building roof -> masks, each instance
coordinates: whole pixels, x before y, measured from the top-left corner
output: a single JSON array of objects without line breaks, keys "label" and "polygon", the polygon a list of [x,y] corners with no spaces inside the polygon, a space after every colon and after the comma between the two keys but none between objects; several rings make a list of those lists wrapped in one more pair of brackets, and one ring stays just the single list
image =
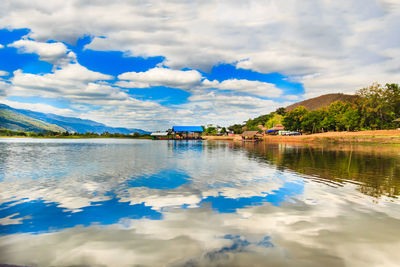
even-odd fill
[{"label": "building roof", "polygon": [[279,124],[277,125],[276,125],[270,129],[269,130],[277,131],[282,130],[284,130],[285,129],[283,125]]},{"label": "building roof", "polygon": [[266,126],[265,128],[261,123],[260,125],[256,126],[263,131],[267,130]]},{"label": "building roof", "polygon": [[172,129],[175,132],[204,132],[204,131],[202,126],[173,126]]},{"label": "building roof", "polygon": [[394,122],[400,122],[400,118],[396,119],[395,118]]},{"label": "building roof", "polygon": [[168,132],[154,132],[149,135],[153,136],[167,136],[168,134]]},{"label": "building roof", "polygon": [[244,131],[242,134],[242,136],[249,137],[253,137],[257,135],[258,131]]}]

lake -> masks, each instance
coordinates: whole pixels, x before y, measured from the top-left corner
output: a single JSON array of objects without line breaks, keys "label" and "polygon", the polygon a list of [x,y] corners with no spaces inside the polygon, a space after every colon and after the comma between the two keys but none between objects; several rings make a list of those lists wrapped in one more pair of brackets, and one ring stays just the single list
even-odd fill
[{"label": "lake", "polygon": [[162,141],[119,139],[44,139],[4,138],[0,141],[0,263],[28,266],[399,266],[400,259],[400,147],[339,145],[319,146],[193,141]]}]

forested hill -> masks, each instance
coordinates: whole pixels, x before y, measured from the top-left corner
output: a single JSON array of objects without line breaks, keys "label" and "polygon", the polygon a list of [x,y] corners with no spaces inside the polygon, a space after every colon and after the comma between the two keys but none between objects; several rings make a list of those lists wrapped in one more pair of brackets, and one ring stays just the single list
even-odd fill
[{"label": "forested hill", "polygon": [[81,133],[92,132],[100,134],[104,132],[126,134],[136,133],[143,134],[147,134],[148,132],[140,129],[126,128],[120,128],[110,127],[98,122],[76,118],[44,113],[21,109],[16,109],[0,103],[0,129],[7,129],[21,131],[31,131],[38,132],[43,131],[66,132],[64,131]]},{"label": "forested hill", "polygon": [[293,110],[297,107],[300,106],[304,106],[307,110],[311,111],[319,109],[324,107],[328,107],[331,104],[337,101],[340,101],[346,103],[350,102],[350,103],[354,102],[357,98],[357,96],[355,95],[350,95],[338,93],[334,93],[336,94],[329,94],[323,95],[313,98],[308,99],[291,105],[285,108],[287,112]]},{"label": "forested hill", "polygon": [[227,128],[236,133],[240,133],[245,130],[254,130],[258,131],[264,127],[268,129],[281,123],[286,130],[307,132],[311,133],[329,131],[379,130],[388,129],[394,129],[399,127],[400,115],[400,85],[393,83],[388,83],[383,85],[374,82],[371,86],[358,90],[355,95],[333,94],[329,94],[299,102],[285,108],[282,107],[271,113],[247,120],[244,124],[236,124]]}]

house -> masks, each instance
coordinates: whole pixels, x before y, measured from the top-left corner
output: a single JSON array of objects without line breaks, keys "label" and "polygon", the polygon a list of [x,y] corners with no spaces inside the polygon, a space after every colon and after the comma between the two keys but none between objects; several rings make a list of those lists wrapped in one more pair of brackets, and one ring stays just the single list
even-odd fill
[{"label": "house", "polygon": [[261,125],[256,126],[264,133],[266,133],[268,129],[269,128],[267,128],[260,124]]},{"label": "house", "polygon": [[242,134],[242,140],[245,141],[257,141],[261,140],[261,139],[263,135],[261,133],[260,135],[258,131],[244,131]]},{"label": "house", "polygon": [[201,126],[173,126],[172,129],[173,134],[174,132],[175,138],[176,139],[201,139],[201,135],[204,131],[203,127]]},{"label": "house", "polygon": [[153,140],[165,140],[169,139],[168,137],[169,133],[167,132],[154,132],[149,135],[151,136]]},{"label": "house", "polygon": [[278,134],[280,130],[281,131],[284,131],[285,129],[283,125],[282,124],[278,124],[273,127],[267,130],[267,133],[270,134]]}]

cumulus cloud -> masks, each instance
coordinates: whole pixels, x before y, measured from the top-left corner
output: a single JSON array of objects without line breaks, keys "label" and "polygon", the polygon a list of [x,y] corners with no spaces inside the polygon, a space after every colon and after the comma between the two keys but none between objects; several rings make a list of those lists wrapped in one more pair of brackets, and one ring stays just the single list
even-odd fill
[{"label": "cumulus cloud", "polygon": [[[394,0],[320,1],[312,1],[299,3],[289,0],[271,1],[267,2],[254,0],[244,2],[218,1],[204,1],[195,5],[190,2],[134,2],[122,0],[114,3],[76,1],[72,3],[54,3],[50,4],[46,1],[35,1],[35,5],[19,0],[17,1],[4,1],[1,13],[0,25],[4,27],[23,28],[33,29],[29,37],[42,41],[56,40],[74,43],[79,36],[87,35],[98,36],[86,47],[98,50],[120,50],[134,56],[165,56],[165,65],[175,68],[209,69],[220,62],[237,63],[238,68],[252,69],[266,73],[279,72],[288,75],[308,75],[321,72],[315,83],[308,80],[304,81],[306,91],[313,94],[321,84],[327,84],[321,89],[321,93],[342,90],[350,91],[366,85],[371,81],[385,82],[393,77],[393,70],[385,66],[399,60],[398,54],[391,51],[399,46],[398,29],[400,14],[399,2]],[[349,78],[341,76],[345,73],[354,76],[352,85],[345,86]]]},{"label": "cumulus cloud", "polygon": [[[283,96],[279,89],[267,83],[232,78],[222,82],[206,81],[196,69],[208,71],[214,66],[221,63],[230,63],[241,69],[247,69],[265,73],[281,73],[303,84],[305,89],[304,98],[331,92],[351,93],[373,82],[396,82],[400,80],[398,63],[400,58],[398,26],[400,22],[400,2],[393,0],[318,1],[298,2],[290,0],[257,1],[203,1],[199,3],[168,1],[164,2],[131,1],[123,0],[110,3],[106,1],[87,2],[78,0],[70,3],[51,3],[39,0],[32,4],[22,0],[2,1],[0,13],[0,27],[32,29],[27,38],[13,43],[21,49],[28,49],[40,55],[43,60],[54,62],[62,55],[63,41],[74,45],[78,38],[87,35],[94,36],[92,42],[85,47],[89,49],[123,51],[126,55],[143,57],[160,56],[165,58],[162,66],[145,72],[122,74],[116,85],[125,88],[146,88],[160,85],[179,88],[194,92],[193,101],[180,107],[164,108],[172,114],[197,114],[197,108],[211,107],[209,118],[213,120],[225,115],[230,116],[229,121],[244,116],[236,108],[239,99],[233,98],[230,102],[220,90],[227,90],[260,97],[278,97],[295,102],[296,96]],[[95,82],[82,87],[91,95],[103,90],[109,96],[113,93],[113,102],[127,97],[125,91]],[[195,100],[211,92],[217,96],[208,102]],[[258,105],[253,114],[259,115],[270,109]],[[111,107],[106,107],[102,112],[92,116],[102,117]],[[9,91],[33,93],[21,90],[21,86]],[[221,110],[215,105],[224,105],[228,111]],[[261,99],[252,98],[258,103],[267,103]],[[226,105],[217,99],[229,101]],[[142,118],[146,121],[146,115],[143,111]],[[57,43],[45,43],[51,39]],[[114,110],[121,110],[126,108],[115,107]],[[34,83],[39,83],[35,76]],[[68,81],[66,87],[72,84]]]},{"label": "cumulus cloud", "polygon": [[95,82],[102,80],[108,80],[113,78],[112,76],[103,74],[98,72],[91,71],[77,63],[67,65],[55,70],[53,73],[41,74],[37,74],[25,73],[20,70],[15,71],[13,76],[10,80],[13,86],[13,90],[10,91],[10,95],[40,96],[47,97],[62,97],[80,99],[80,97],[84,98],[88,98],[92,97],[92,100],[95,101],[99,98],[105,98],[111,96],[118,97],[120,93],[119,91],[109,86]]},{"label": "cumulus cloud", "polygon": [[19,109],[25,109],[40,112],[46,113],[50,113],[65,116],[78,116],[80,115],[76,112],[70,109],[66,108],[58,108],[47,104],[41,103],[26,103],[14,101],[6,100],[1,100],[2,103],[14,108]]},{"label": "cumulus cloud", "polygon": [[0,49],[4,48],[4,47],[1,43],[0,45]]},{"label": "cumulus cloud", "polygon": [[4,81],[3,82],[0,78],[0,97],[4,97],[6,96],[8,91],[10,87],[10,84]]},{"label": "cumulus cloud", "polygon": [[132,83],[122,83],[130,87],[135,85],[139,85],[139,88],[154,86],[164,86],[176,88],[188,88],[191,86],[197,85],[202,80],[202,75],[198,71],[194,70],[187,70],[183,71],[157,67],[144,72],[131,72],[123,73],[117,77],[122,80],[128,80]]},{"label": "cumulus cloud", "polygon": [[10,74],[8,72],[0,70],[0,76],[7,76]]},{"label": "cumulus cloud", "polygon": [[205,92],[197,91],[188,98],[190,102],[179,106],[180,109],[190,111],[190,116],[186,116],[181,118],[182,123],[188,123],[207,124],[209,123],[225,125],[231,125],[235,123],[240,123],[250,118],[259,116],[261,114],[266,114],[275,110],[279,107],[288,105],[289,102],[278,102],[271,100],[263,99],[253,96],[243,96],[226,93],[223,93],[216,91]]},{"label": "cumulus cloud", "polygon": [[264,97],[270,97],[268,98],[278,97],[282,94],[282,90],[277,88],[274,84],[268,83],[266,82],[254,81],[243,79],[229,79],[221,82],[215,81],[211,82],[207,80],[203,81],[202,87],[217,88],[221,90],[228,90]]},{"label": "cumulus cloud", "polygon": [[75,59],[75,54],[72,52],[68,52],[67,46],[60,42],[47,43],[43,42],[39,42],[32,40],[22,39],[8,45],[9,47],[13,47],[17,48],[19,53],[34,53],[39,55],[41,60],[49,62],[53,64],[58,64],[67,63],[67,62]]}]

